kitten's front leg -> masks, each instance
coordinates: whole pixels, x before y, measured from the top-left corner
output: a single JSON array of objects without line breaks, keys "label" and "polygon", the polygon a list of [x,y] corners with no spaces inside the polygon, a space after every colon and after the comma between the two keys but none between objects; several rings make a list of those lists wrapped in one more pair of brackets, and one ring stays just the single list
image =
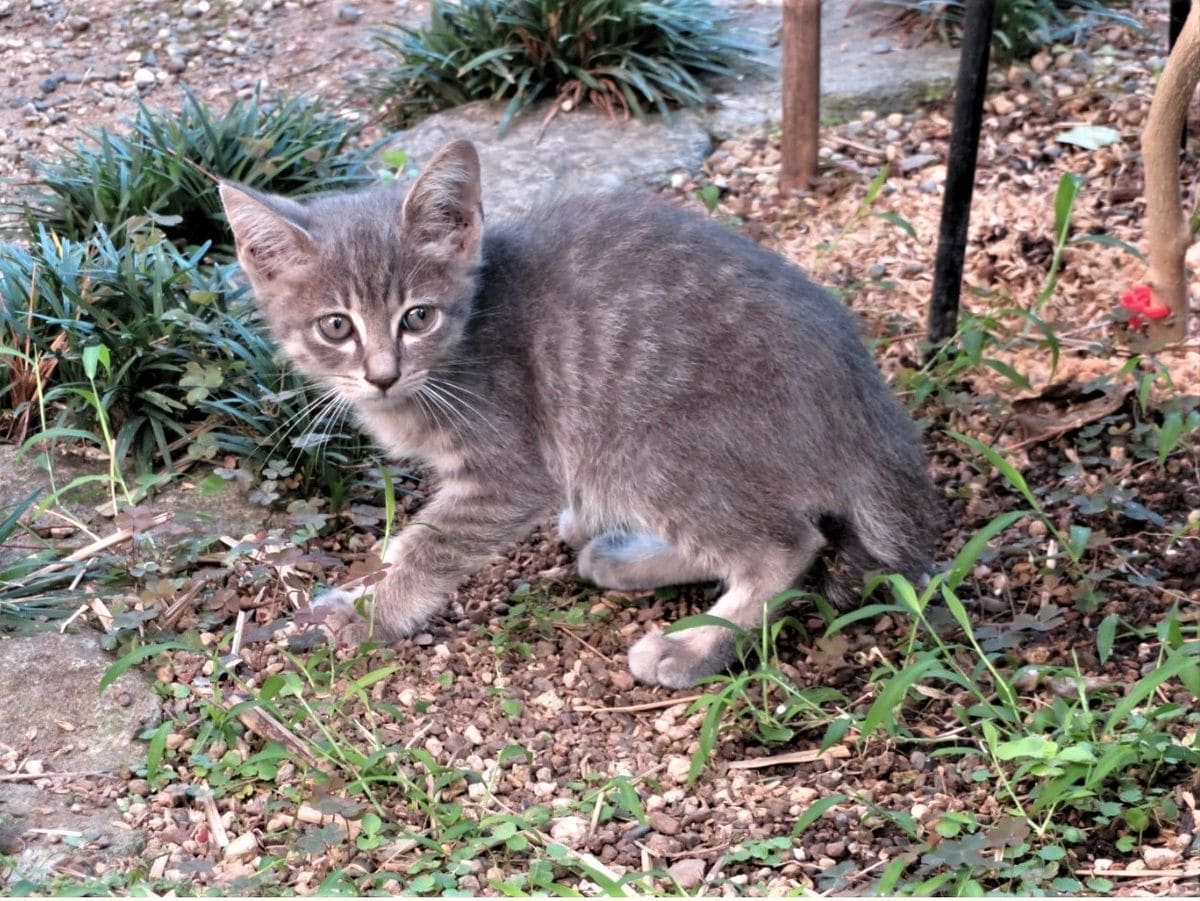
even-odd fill
[{"label": "kitten's front leg", "polygon": [[[396,537],[385,555],[386,570],[383,579],[371,587],[335,591],[326,596],[344,610],[364,594],[374,594],[374,606],[367,611],[372,640],[392,641],[419,631],[444,605],[450,592],[507,544],[529,532],[548,512],[542,505],[516,497],[497,496],[494,485],[480,486],[474,491],[438,492],[417,518]],[[314,607],[324,607],[323,599],[315,600]],[[353,632],[347,641],[359,637]]]}]

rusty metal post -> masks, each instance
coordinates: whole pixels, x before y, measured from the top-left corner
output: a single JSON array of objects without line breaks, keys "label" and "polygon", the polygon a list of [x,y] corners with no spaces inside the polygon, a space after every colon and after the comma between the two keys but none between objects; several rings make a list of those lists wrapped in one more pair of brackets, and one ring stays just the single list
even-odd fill
[{"label": "rusty metal post", "polygon": [[821,17],[820,0],[784,0],[782,18],[782,86],[783,90],[782,151],[780,186],[785,191],[814,185],[817,176],[820,120],[820,51]]}]

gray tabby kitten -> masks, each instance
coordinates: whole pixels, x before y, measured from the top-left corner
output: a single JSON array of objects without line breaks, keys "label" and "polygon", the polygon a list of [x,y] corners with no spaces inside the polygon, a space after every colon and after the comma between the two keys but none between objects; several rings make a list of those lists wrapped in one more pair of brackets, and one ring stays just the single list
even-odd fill
[{"label": "gray tabby kitten", "polygon": [[[710,613],[746,628],[761,624],[766,603],[836,554],[836,570],[857,578],[874,568],[920,577],[929,562],[934,502],[917,431],[866,353],[851,313],[784,260],[714,222],[649,199],[626,195],[576,198],[484,232],[478,156],[470,143],[458,140],[440,150],[405,196],[386,186],[319,196],[301,203],[224,183],[220,190],[241,261],[276,340],[300,371],[350,400],[363,426],[390,456],[423,460],[435,473],[437,487],[419,517],[389,548],[387,576],[374,588],[373,635],[386,641],[420,630],[467,575],[557,510],[562,538],[578,548],[580,575],[602,586],[624,591],[718,579],[725,589]],[[629,669],[643,682],[680,688],[733,662],[733,632],[707,625],[668,635],[652,631],[630,648]],[[364,591],[333,593],[342,604]]]}]

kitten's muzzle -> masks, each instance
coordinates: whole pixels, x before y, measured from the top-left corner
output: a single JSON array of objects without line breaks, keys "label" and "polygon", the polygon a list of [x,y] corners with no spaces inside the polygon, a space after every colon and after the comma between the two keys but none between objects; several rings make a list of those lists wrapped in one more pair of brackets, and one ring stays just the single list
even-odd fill
[{"label": "kitten's muzzle", "polygon": [[387,372],[375,375],[369,374],[364,376],[365,381],[381,390],[385,395],[389,388],[399,380],[399,374],[395,372]]}]

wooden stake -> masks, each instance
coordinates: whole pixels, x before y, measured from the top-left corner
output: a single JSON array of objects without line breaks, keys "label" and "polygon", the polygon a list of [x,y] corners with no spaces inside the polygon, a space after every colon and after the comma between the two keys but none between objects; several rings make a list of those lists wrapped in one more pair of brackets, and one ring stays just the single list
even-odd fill
[{"label": "wooden stake", "polygon": [[1173,313],[1167,318],[1150,322],[1150,345],[1156,347],[1182,340],[1187,334],[1189,297],[1185,265],[1185,254],[1191,238],[1190,224],[1183,210],[1180,181],[1179,138],[1185,126],[1189,104],[1200,80],[1200,6],[1193,6],[1180,32],[1155,90],[1142,139],[1146,210],[1145,230],[1149,251],[1149,266],[1147,278],[1156,304],[1168,306]]},{"label": "wooden stake", "polygon": [[966,6],[960,61],[957,75],[953,121],[933,286],[933,294],[929,315],[928,339],[935,348],[954,335],[956,329],[971,205],[993,28],[995,0],[977,0]]},{"label": "wooden stake", "polygon": [[780,186],[783,191],[812,187],[817,178],[820,122],[820,54],[821,20],[820,0],[784,0],[782,20],[783,69],[782,152]]}]

